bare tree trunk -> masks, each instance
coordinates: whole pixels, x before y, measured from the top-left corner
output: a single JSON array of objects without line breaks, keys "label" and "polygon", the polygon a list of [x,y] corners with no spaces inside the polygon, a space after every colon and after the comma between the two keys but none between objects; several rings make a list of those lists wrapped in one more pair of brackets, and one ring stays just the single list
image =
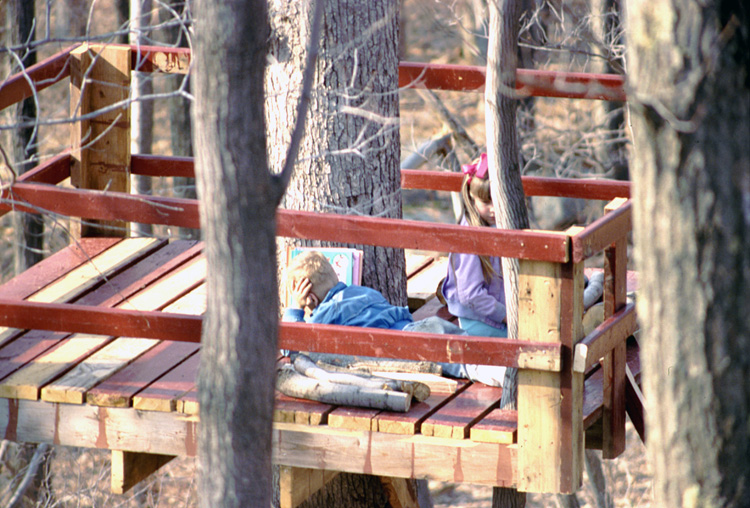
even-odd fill
[{"label": "bare tree trunk", "polygon": [[633,118],[634,235],[640,286],[637,303],[641,332],[644,390],[649,438],[646,444],[654,473],[654,494],[658,506],[747,506],[750,481],[750,375],[750,156],[747,149],[750,136],[750,58],[747,50],[750,39],[750,14],[745,3],[721,1],[702,4],[680,0],[629,3],[627,10],[629,33],[629,100]]},{"label": "bare tree trunk", "polygon": [[[192,133],[192,124],[190,116],[190,100],[182,95],[175,95],[168,99],[171,144],[173,156],[193,157]],[[172,4],[172,10],[160,9],[161,23],[178,21],[174,16],[178,16],[182,24],[166,29],[166,39],[168,44],[180,47],[188,47],[187,31],[191,22],[189,9],[186,1],[181,1]],[[189,178],[175,177],[173,181],[173,191],[175,196],[190,199],[196,197],[194,180]],[[190,93],[190,79],[188,75],[173,75],[166,78],[168,91]],[[196,239],[200,237],[200,231],[188,228],[179,228],[179,237],[185,239]]]},{"label": "bare tree trunk", "polygon": [[[397,52],[399,5],[396,0],[381,2],[326,0],[325,28],[315,80],[316,88],[310,98],[310,113],[295,172],[283,205],[287,208],[325,212],[401,218],[401,201],[399,159],[398,56]],[[279,168],[295,115],[294,105],[298,94],[307,28],[304,2],[271,1],[273,37],[270,42],[274,64],[270,66],[267,79],[268,97],[269,137],[276,141],[270,145],[271,167]],[[405,257],[402,250],[369,246],[356,246],[364,250],[363,284],[380,290],[392,304],[406,305]]]},{"label": "bare tree trunk", "polygon": [[[520,9],[520,3],[513,0],[499,0],[489,3],[490,37],[488,51],[487,74],[485,93],[486,111],[485,115],[491,187],[498,228],[507,229],[520,229],[530,227],[520,172],[516,122],[517,101],[514,96]],[[510,338],[518,338],[518,261],[514,259],[503,259],[503,274],[505,286],[508,332]],[[493,508],[525,507],[526,495],[513,489],[495,488],[493,492]],[[507,369],[503,389],[502,406],[515,409],[517,397],[517,373],[515,369]]]},{"label": "bare tree trunk", "polygon": [[90,0],[64,0],[59,3],[60,9],[56,18],[56,23],[59,27],[59,31],[63,36],[76,37],[82,37],[86,34],[88,19]]},{"label": "bare tree trunk", "polygon": [[[130,0],[116,0],[115,4],[117,20],[117,26],[118,30],[121,30],[129,24],[130,18]],[[119,43],[125,44],[129,43],[129,38],[128,34],[124,33],[115,39]]]},{"label": "bare tree trunk", "polygon": [[[131,96],[133,100],[131,107],[131,153],[142,154],[151,154],[153,141],[154,104],[152,99],[144,99],[147,95],[152,95],[154,91],[151,73],[136,72],[132,72],[132,89]],[[146,37],[142,31],[151,25],[152,0],[130,0],[131,29],[130,36],[130,44],[145,45]],[[132,185],[136,194],[150,195],[152,191],[151,178],[147,176],[131,175]],[[131,228],[133,233],[137,236],[150,236],[153,232],[152,224],[132,223]]]},{"label": "bare tree trunk", "polygon": [[[381,2],[325,0],[325,32],[322,39],[313,92],[310,97],[310,113],[295,170],[283,206],[287,208],[325,212],[401,218],[401,203],[399,158],[398,60],[399,2],[395,0]],[[267,100],[268,108],[271,167],[280,169],[296,113],[294,107],[299,93],[309,22],[308,3],[277,0],[270,3],[273,36],[270,41],[271,65],[267,74]],[[348,508],[388,506],[388,495],[379,478],[365,475],[340,474],[304,503],[302,507],[344,507]],[[402,250],[359,245],[364,251],[363,284],[381,291],[392,304],[406,305],[405,257]]]},{"label": "bare tree trunk", "polygon": [[[15,171],[20,175],[31,169],[37,163],[37,126],[32,124],[37,120],[37,108],[35,100],[32,96],[16,105],[16,122],[24,126],[15,129],[12,158],[16,161]],[[23,272],[43,258],[44,238],[44,222],[42,216],[34,214],[14,213],[14,219],[17,236],[15,262],[15,274]],[[12,15],[10,19],[15,19],[16,23],[10,26],[14,39],[13,44],[31,44],[35,39],[34,29],[35,7],[35,0],[12,0]],[[27,68],[37,63],[36,51],[23,51],[19,56],[22,67]]]},{"label": "bare tree trunk", "polygon": [[278,310],[275,243],[275,211],[283,193],[283,184],[267,170],[263,78],[266,64],[269,30],[266,1],[229,0],[222,2],[199,0],[194,3],[196,15],[194,57],[196,174],[208,266],[208,307],[204,322],[200,372],[198,381],[200,406],[199,447],[199,481],[200,505],[207,508],[226,507],[269,506],[272,496],[271,439]]}]

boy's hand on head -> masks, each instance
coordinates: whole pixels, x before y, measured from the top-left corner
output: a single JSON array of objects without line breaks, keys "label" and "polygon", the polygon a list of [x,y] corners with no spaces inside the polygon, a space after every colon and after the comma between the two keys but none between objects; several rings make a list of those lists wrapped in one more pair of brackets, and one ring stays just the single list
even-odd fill
[{"label": "boy's hand on head", "polygon": [[292,300],[296,307],[302,309],[309,307],[313,308],[317,305],[313,304],[318,300],[312,292],[312,282],[307,278],[301,278],[294,282],[292,286]]}]

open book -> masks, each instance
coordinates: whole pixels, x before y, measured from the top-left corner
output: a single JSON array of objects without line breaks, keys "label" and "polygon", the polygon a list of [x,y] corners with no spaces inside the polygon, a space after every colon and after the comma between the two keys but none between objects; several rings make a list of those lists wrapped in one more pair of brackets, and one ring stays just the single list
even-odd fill
[{"label": "open book", "polygon": [[[363,251],[358,249],[348,248],[326,247],[289,247],[287,250],[287,265],[295,257],[302,252],[310,250],[318,251],[326,257],[333,267],[340,281],[350,285],[361,285],[362,273]],[[287,294],[287,305],[291,304],[291,294]]]}]

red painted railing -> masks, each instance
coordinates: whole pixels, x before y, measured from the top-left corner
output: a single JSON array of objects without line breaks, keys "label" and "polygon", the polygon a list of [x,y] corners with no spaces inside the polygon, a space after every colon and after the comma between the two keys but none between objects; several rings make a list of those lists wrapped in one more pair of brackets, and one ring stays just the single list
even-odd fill
[{"label": "red painted railing", "polygon": [[[519,96],[537,96],[580,99],[594,99],[616,101],[625,101],[624,77],[619,75],[518,69],[516,79]],[[461,65],[401,62],[399,66],[399,86],[409,88],[422,88],[461,91],[483,92],[486,71],[484,67]],[[0,85],[0,110],[33,95],[31,83],[38,92],[70,76],[68,61],[71,47],[29,68],[23,73],[16,74]],[[131,69],[145,72],[186,73],[190,66],[190,50],[186,48],[175,48],[132,45]]]}]

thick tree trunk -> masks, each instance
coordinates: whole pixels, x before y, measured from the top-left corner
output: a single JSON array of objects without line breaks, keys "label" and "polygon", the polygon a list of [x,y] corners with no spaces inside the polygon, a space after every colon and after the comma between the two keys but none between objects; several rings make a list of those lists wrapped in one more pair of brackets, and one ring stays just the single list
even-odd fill
[{"label": "thick tree trunk", "polygon": [[[490,37],[488,48],[487,77],[485,92],[486,110],[485,117],[487,137],[487,147],[492,195],[497,219],[497,227],[504,229],[521,229],[530,227],[520,171],[516,121],[517,100],[514,96],[520,9],[520,3],[513,0],[499,0],[489,3]],[[505,286],[508,332],[510,338],[518,338],[518,261],[514,259],[503,259],[503,274]],[[495,488],[493,492],[493,508],[524,507],[526,498],[524,493],[518,493],[515,489]],[[502,406],[515,409],[517,397],[517,371],[509,368],[504,381]]]},{"label": "thick tree trunk", "polygon": [[659,0],[628,3],[630,107],[633,115],[634,234],[640,281],[637,308],[641,329],[644,393],[647,402],[648,450],[654,472],[654,493],[658,506],[746,506],[750,481],[750,328],[750,184],[750,57],[747,50],[750,39],[750,22],[747,4],[727,1],[700,3],[683,0]]},{"label": "thick tree trunk", "polygon": [[[364,0],[324,0],[325,4],[324,29],[304,137],[296,163],[294,176],[282,206],[287,208],[325,212],[401,218],[401,203],[399,159],[400,153],[398,94],[398,35],[399,1],[371,2]],[[279,170],[285,158],[285,151],[295,119],[310,24],[309,4],[275,0],[270,3],[272,31],[270,42],[271,62],[266,80],[269,139],[275,140],[269,147],[271,167]],[[388,496],[379,478],[365,475],[340,474],[305,503],[302,507],[388,507]],[[364,251],[363,284],[381,291],[392,304],[406,305],[405,257],[402,250],[368,246],[356,246]]]},{"label": "thick tree trunk", "polygon": [[[283,205],[287,208],[336,213],[401,218],[398,86],[398,31],[399,5],[396,0],[381,2],[327,0],[325,5],[324,30],[305,134],[291,183]],[[307,2],[271,1],[273,35],[270,41],[272,61],[267,77],[269,130],[271,168],[280,168],[295,117],[309,25]],[[363,284],[380,290],[392,304],[406,305],[404,251],[370,246],[357,246],[364,250]]]},{"label": "thick tree trunk", "polygon": [[267,171],[263,79],[266,64],[269,29],[265,2],[236,0],[220,2],[200,0],[194,3],[196,16],[194,54],[196,176],[201,209],[201,227],[206,242],[208,305],[204,322],[199,381],[200,418],[199,433],[199,479],[200,505],[207,508],[226,507],[269,506],[271,499],[271,437],[278,312],[275,242],[275,211],[283,191],[277,178]]}]

